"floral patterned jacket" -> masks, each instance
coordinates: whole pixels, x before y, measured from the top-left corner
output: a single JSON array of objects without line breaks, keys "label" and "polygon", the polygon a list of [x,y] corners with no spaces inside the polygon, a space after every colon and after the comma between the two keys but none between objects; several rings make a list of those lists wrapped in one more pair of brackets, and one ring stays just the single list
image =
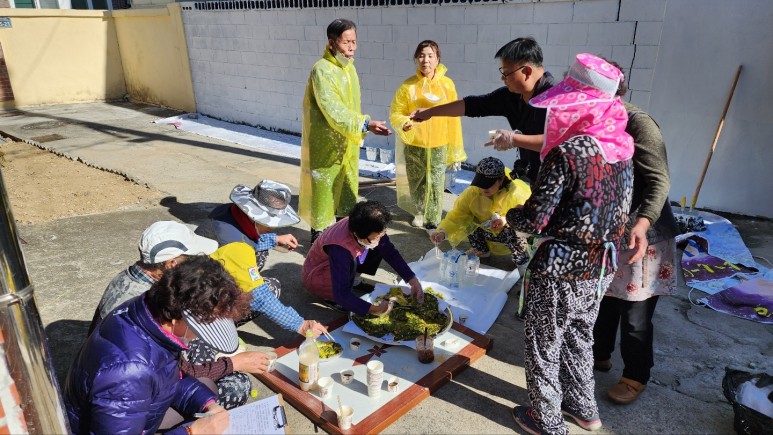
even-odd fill
[{"label": "floral patterned jacket", "polygon": [[[600,278],[605,242],[611,242],[618,246],[627,222],[630,208],[633,183],[633,168],[631,160],[609,164],[604,161],[594,137],[582,135],[571,138],[549,152],[542,163],[538,176],[532,188],[532,195],[521,208],[513,208],[507,212],[507,223],[517,230],[536,234],[550,238],[540,244],[527,268],[533,274],[541,274],[572,281],[581,281]],[[606,273],[614,272],[608,261]]]}]

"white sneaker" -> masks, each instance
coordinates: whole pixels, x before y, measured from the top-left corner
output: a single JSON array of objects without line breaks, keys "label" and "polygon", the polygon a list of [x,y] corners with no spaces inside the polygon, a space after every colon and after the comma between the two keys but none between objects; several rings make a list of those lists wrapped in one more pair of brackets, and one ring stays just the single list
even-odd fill
[{"label": "white sneaker", "polygon": [[414,218],[411,223],[412,226],[420,228],[424,226],[423,214],[419,214],[414,217]]}]

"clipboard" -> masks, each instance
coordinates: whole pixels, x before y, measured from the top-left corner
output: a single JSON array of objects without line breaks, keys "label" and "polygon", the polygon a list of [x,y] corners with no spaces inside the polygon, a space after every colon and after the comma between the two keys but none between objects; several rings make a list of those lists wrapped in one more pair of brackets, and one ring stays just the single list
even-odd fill
[{"label": "clipboard", "polygon": [[290,434],[287,418],[285,411],[285,403],[281,394],[277,394],[254,402],[249,403],[229,411],[229,425],[223,434]]}]

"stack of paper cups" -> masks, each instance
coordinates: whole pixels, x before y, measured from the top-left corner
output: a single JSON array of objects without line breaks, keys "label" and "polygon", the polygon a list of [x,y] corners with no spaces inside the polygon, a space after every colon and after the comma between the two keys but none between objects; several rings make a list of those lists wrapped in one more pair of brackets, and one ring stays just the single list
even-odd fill
[{"label": "stack of paper cups", "polygon": [[367,379],[366,381],[368,389],[368,396],[374,398],[380,397],[383,381],[383,376],[384,366],[382,362],[378,361],[370,361],[367,365]]}]

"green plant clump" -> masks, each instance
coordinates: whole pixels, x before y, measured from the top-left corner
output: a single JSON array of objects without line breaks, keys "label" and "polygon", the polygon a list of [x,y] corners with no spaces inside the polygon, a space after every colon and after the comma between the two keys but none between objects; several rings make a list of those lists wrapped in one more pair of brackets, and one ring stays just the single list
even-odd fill
[{"label": "green plant clump", "polygon": [[413,340],[427,330],[429,336],[434,336],[441,332],[448,324],[448,316],[438,311],[438,296],[443,296],[433,292],[431,288],[425,289],[424,303],[418,304],[413,296],[403,294],[402,289],[398,287],[393,287],[388,294],[378,297],[375,302],[387,299],[393,299],[395,304],[392,310],[388,315],[380,316],[369,314],[362,316],[353,315],[351,320],[367,334],[373,337],[380,338],[392,333],[395,341],[404,341]]}]

